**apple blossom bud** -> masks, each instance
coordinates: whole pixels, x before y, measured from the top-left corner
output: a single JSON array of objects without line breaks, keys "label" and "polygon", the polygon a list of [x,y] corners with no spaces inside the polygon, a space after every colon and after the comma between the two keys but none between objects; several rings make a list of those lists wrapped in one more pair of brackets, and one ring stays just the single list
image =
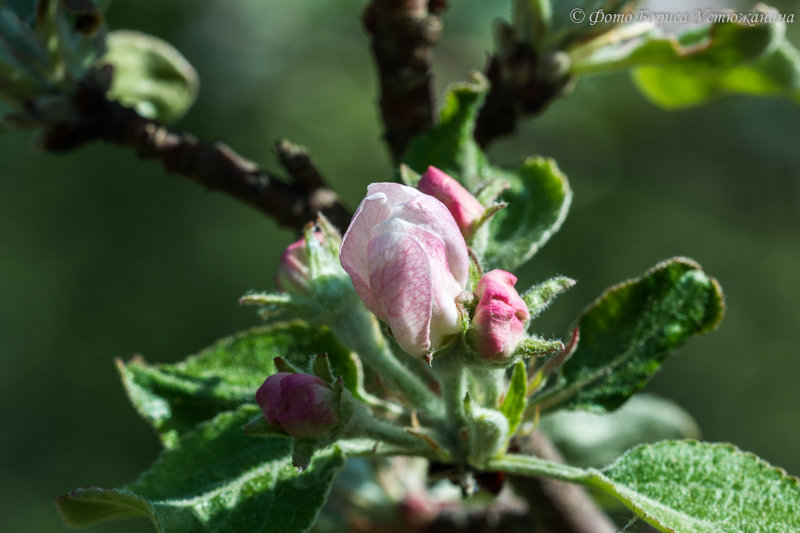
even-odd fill
[{"label": "apple blossom bud", "polygon": [[526,323],[530,317],[527,306],[514,288],[517,278],[511,273],[498,269],[485,273],[478,283],[476,292],[479,298],[473,320],[473,346],[483,359],[501,362],[509,358],[525,336]]},{"label": "apple blossom bud", "polygon": [[468,278],[469,261],[466,243],[455,221],[445,205],[435,198],[410,187],[394,183],[375,183],[368,186],[368,196],[361,202],[343,239],[340,251],[341,264],[350,277],[357,292],[364,303],[377,317],[388,324],[399,345],[411,355],[422,356],[441,346],[449,337],[460,331],[459,313],[454,299],[465,289]]},{"label": "apple blossom bud", "polygon": [[478,200],[457,181],[446,173],[430,165],[416,187],[422,192],[435,197],[445,205],[452,215],[464,236],[469,237],[474,229],[474,223],[481,218],[485,210]]},{"label": "apple blossom bud", "polygon": [[[306,238],[304,237],[286,247],[281,257],[279,269],[276,275],[275,280],[276,285],[280,291],[287,292],[293,292],[308,293],[310,288],[311,278],[309,267],[309,261]],[[323,241],[323,237],[320,233],[315,231],[313,234],[321,244]]]},{"label": "apple blossom bud", "polygon": [[301,439],[316,439],[325,436],[337,425],[336,397],[331,387],[321,379],[313,375],[281,372],[272,375],[267,378],[256,393],[256,401],[261,408],[266,419],[270,425],[287,433],[293,437]]}]

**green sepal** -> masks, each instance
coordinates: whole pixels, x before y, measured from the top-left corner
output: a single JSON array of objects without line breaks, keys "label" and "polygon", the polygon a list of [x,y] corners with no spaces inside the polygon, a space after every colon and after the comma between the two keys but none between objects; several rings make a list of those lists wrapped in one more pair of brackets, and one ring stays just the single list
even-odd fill
[{"label": "green sepal", "polygon": [[514,353],[526,357],[537,357],[564,350],[564,344],[559,340],[549,340],[540,338],[536,336],[530,336],[521,341]]},{"label": "green sepal", "polygon": [[667,357],[691,338],[714,329],[722,318],[724,307],[722,291],[715,279],[706,275],[698,264],[686,258],[675,258],[660,263],[641,277],[610,288],[585,310],[578,321],[581,339],[575,351],[561,367],[561,378],[558,383],[534,396],[532,400],[546,410],[561,407],[601,410],[614,410],[645,385]]},{"label": "green sepal", "polygon": [[140,115],[169,123],[177,121],[187,112],[194,102],[199,88],[199,78],[194,68],[177,50],[168,43],[154,36],[130,30],[118,30],[109,33],[106,38],[107,52],[99,61],[113,66],[114,72],[112,86],[109,92],[109,97],[135,109]]},{"label": "green sepal", "polygon": [[262,436],[290,438],[285,432],[278,429],[269,424],[264,417],[263,413],[259,413],[242,426],[242,433],[247,436]]},{"label": "green sepal", "polygon": [[575,285],[576,281],[566,276],[556,276],[534,286],[529,289],[521,295],[522,298],[528,308],[530,315],[530,320],[534,319],[538,316],[559,296],[564,292]]}]

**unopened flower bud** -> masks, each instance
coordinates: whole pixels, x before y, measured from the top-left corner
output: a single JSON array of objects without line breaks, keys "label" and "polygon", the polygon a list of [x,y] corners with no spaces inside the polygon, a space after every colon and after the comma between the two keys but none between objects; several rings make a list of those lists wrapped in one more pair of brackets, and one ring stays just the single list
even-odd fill
[{"label": "unopened flower bud", "polygon": [[[310,280],[309,260],[306,239],[304,237],[289,245],[285,250],[281,256],[279,269],[275,278],[275,282],[278,289],[284,292],[292,292],[309,293],[311,278]],[[313,232],[318,241],[322,242],[323,238],[319,232]]]},{"label": "unopened flower bud", "polygon": [[277,429],[284,431],[293,437],[301,439],[316,439],[324,436],[334,429],[338,422],[336,407],[336,397],[331,387],[321,379],[312,375],[280,372],[269,376],[257,391],[256,400],[269,424]]},{"label": "unopened flower bud", "polygon": [[454,218],[442,202],[413,188],[394,183],[375,183],[368,186],[368,196],[361,202],[345,235],[340,250],[341,264],[350,277],[357,292],[364,303],[378,318],[388,323],[399,345],[411,355],[421,356],[442,345],[448,337],[460,331],[459,314],[455,299],[464,289],[468,280],[469,260],[465,241]]},{"label": "unopened flower bud", "polygon": [[511,356],[519,344],[525,337],[526,324],[530,316],[527,306],[514,288],[517,278],[511,273],[497,269],[484,274],[478,283],[476,292],[479,298],[473,320],[473,346],[483,359],[502,362]]},{"label": "unopened flower bud", "polygon": [[457,181],[446,173],[430,165],[416,187],[422,192],[435,197],[445,205],[455,220],[462,233],[466,238],[470,237],[474,229],[474,223],[481,218],[485,210],[478,200]]}]

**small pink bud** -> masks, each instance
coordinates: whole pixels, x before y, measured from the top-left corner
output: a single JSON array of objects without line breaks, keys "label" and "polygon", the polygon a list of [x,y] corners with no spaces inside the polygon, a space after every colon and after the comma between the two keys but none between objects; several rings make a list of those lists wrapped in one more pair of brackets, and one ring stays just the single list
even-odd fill
[{"label": "small pink bud", "polygon": [[485,273],[478,283],[476,292],[479,298],[473,320],[474,333],[473,346],[484,359],[502,362],[512,355],[519,344],[525,337],[526,324],[530,317],[527,306],[514,288],[517,278],[511,273],[498,269]]},{"label": "small pink bud", "polygon": [[466,243],[452,215],[440,201],[413,188],[394,183],[375,183],[368,186],[368,196],[361,202],[343,239],[340,251],[341,264],[350,277],[357,292],[364,303],[378,318],[388,323],[399,345],[411,355],[421,356],[442,345],[447,338],[460,330],[459,312],[454,299],[465,289],[468,278],[469,261]]},{"label": "small pink bud", "polygon": [[318,377],[306,374],[276,373],[267,378],[256,393],[256,401],[261,408],[268,423],[277,429],[283,430],[293,437],[303,439],[317,439],[327,434],[338,424],[338,416],[336,410],[336,397],[331,387]]},{"label": "small pink bud", "polygon": [[[310,281],[309,261],[306,242],[304,237],[289,245],[284,251],[280,260],[280,266],[275,278],[276,285],[280,291],[287,292],[293,292],[308,293],[310,288]],[[313,232],[318,241],[322,242],[323,238],[320,232]]]},{"label": "small pink bud", "polygon": [[452,215],[464,236],[469,237],[474,229],[473,225],[483,214],[485,209],[476,198],[457,181],[446,173],[430,165],[416,187],[422,192],[435,197],[445,205]]}]

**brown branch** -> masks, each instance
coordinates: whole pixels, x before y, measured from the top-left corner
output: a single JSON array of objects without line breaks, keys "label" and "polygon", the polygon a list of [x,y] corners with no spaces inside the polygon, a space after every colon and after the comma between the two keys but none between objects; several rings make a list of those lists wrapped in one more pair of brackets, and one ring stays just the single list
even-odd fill
[{"label": "brown branch", "polygon": [[[507,474],[504,479],[511,484],[518,499],[509,498],[505,490],[489,506],[468,510],[460,509],[441,513],[423,529],[423,533],[487,533],[492,532],[515,533],[614,533],[618,530],[615,525],[595,503],[582,487],[548,478],[534,478]],[[564,462],[561,456],[549,440],[539,431],[520,441],[520,451],[554,461]],[[525,502],[520,508],[519,497]]]},{"label": "brown branch", "polygon": [[380,89],[380,108],[385,129],[384,136],[394,159],[398,160],[413,137],[430,129],[434,125],[435,116],[432,65],[433,48],[440,38],[443,24],[439,15],[446,7],[447,0],[372,0],[364,10],[363,25],[371,36],[371,46],[378,70]]},{"label": "brown branch", "polygon": [[563,58],[557,54],[539,55],[526,44],[518,43],[509,47],[507,51],[498,53],[490,58],[485,73],[491,84],[491,88],[477,118],[474,137],[480,146],[484,147],[498,137],[516,132],[517,120],[525,116],[538,114],[551,102],[569,90],[573,80],[564,71]]},{"label": "brown branch", "polygon": [[[293,167],[288,169],[295,179],[294,184],[281,180],[261,169],[253,162],[242,157],[222,142],[206,143],[189,134],[175,132],[158,122],[141,116],[133,110],[106,98],[103,86],[90,81],[81,86],[72,97],[73,118],[48,125],[43,138],[43,148],[55,152],[67,151],[96,140],[104,141],[132,148],[140,157],[159,160],[167,172],[181,175],[210,189],[230,195],[273,218],[281,225],[299,230],[320,211],[342,230],[349,225],[351,215],[324,182],[305,152],[303,173],[296,173]],[[312,171],[316,174],[314,179],[305,179]]]},{"label": "brown branch", "polygon": [[[584,489],[577,485],[548,478],[535,478],[510,475],[509,479],[518,494],[532,505],[531,513],[536,519],[536,531],[550,531],[564,533],[615,533],[617,528],[604,512],[598,507]],[[538,430],[520,443],[522,452],[537,456],[552,461],[563,462],[561,455],[548,438]]]}]

